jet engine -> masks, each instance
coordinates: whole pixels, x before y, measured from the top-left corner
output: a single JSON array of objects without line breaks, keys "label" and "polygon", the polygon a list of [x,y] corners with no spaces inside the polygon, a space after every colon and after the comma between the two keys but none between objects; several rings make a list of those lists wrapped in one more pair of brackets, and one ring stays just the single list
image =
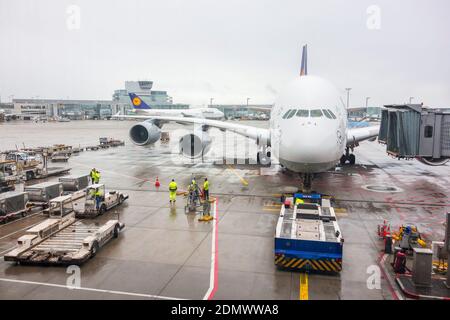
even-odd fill
[{"label": "jet engine", "polygon": [[182,136],[179,141],[179,147],[180,153],[187,157],[192,158],[197,158],[208,153],[211,147],[211,139],[207,131],[199,130],[195,131],[195,132]]},{"label": "jet engine", "polygon": [[418,157],[417,160],[427,165],[434,166],[438,166],[445,165],[450,159],[448,158],[440,158],[422,157]]},{"label": "jet engine", "polygon": [[129,132],[129,135],[133,143],[137,145],[142,146],[149,144],[152,144],[159,140],[161,135],[161,131],[160,128],[151,122],[145,121],[132,126]]}]

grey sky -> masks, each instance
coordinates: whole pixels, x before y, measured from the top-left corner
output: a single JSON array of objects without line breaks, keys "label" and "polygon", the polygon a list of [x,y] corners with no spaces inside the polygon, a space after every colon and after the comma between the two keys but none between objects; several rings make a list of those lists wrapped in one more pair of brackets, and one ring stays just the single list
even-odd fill
[{"label": "grey sky", "polygon": [[[406,102],[411,95],[417,98],[413,101],[435,106],[450,106],[450,2],[446,0],[420,1],[416,0],[376,1],[302,1],[228,0],[224,1],[200,0],[179,1],[95,0],[86,1],[24,0],[18,1],[0,0],[0,94],[4,102],[12,93],[17,98],[41,97],[48,98],[110,99],[114,89],[122,88],[125,80],[150,79],[154,81],[154,89],[167,90],[179,103],[206,104],[212,96],[216,103],[244,103],[247,96],[254,103],[272,103],[283,85],[298,74],[302,43],[308,43],[308,72],[330,79],[343,93],[345,87],[352,87],[351,105],[363,105],[366,96],[371,96],[370,105]],[[81,22],[79,31],[66,28],[67,7],[73,3],[81,8]],[[367,29],[366,22],[369,16],[366,11],[370,5],[377,5],[381,10],[380,30]]]}]

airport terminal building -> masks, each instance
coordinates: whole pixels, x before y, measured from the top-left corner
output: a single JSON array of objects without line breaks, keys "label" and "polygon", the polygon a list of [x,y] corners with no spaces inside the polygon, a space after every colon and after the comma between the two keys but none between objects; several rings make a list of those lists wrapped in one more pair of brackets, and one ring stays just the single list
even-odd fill
[{"label": "airport terminal building", "polygon": [[121,89],[115,90],[111,100],[81,100],[59,99],[13,99],[13,112],[22,115],[28,115],[31,117],[59,117],[68,118],[72,120],[91,119],[101,119],[108,118],[113,114],[120,112],[123,114],[129,114],[132,108],[128,93],[132,92],[138,94],[150,106],[155,108],[174,109],[189,109],[189,104],[173,104],[172,97],[169,96],[166,91],[152,91],[153,81],[125,81],[125,89]]}]

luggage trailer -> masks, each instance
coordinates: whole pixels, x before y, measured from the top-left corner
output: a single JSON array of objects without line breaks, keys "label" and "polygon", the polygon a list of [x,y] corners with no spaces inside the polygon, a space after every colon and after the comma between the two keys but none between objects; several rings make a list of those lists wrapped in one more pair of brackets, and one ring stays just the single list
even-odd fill
[{"label": "luggage trailer", "polygon": [[23,264],[46,265],[80,265],[96,255],[99,249],[113,239],[118,237],[120,232],[124,228],[124,224],[116,220],[109,220],[105,224],[101,225],[92,221],[80,220],[76,219],[73,207],[73,202],[70,195],[57,198],[52,200],[52,204],[59,204],[50,206],[49,218],[41,223],[27,230],[25,235],[21,236],[18,240],[17,247],[4,255],[4,260]]},{"label": "luggage trailer", "polygon": [[[292,271],[301,271],[336,274],[342,270],[342,264],[343,246],[344,240],[337,222],[334,210],[329,199],[325,199],[319,194],[307,194],[297,193],[292,197],[286,198],[282,206],[276,228],[274,257],[275,259],[275,265],[281,269],[286,269]],[[295,205],[296,199],[303,199],[305,203]]]}]

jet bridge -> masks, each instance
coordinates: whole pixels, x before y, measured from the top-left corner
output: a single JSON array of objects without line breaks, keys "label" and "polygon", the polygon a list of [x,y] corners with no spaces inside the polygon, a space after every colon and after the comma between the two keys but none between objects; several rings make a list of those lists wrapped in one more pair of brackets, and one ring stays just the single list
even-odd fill
[{"label": "jet bridge", "polygon": [[450,158],[450,109],[441,109],[426,107],[420,104],[407,104],[403,105],[385,105],[382,113],[379,136],[379,142],[386,144],[387,153],[400,159],[416,159],[427,165],[444,165]]}]

